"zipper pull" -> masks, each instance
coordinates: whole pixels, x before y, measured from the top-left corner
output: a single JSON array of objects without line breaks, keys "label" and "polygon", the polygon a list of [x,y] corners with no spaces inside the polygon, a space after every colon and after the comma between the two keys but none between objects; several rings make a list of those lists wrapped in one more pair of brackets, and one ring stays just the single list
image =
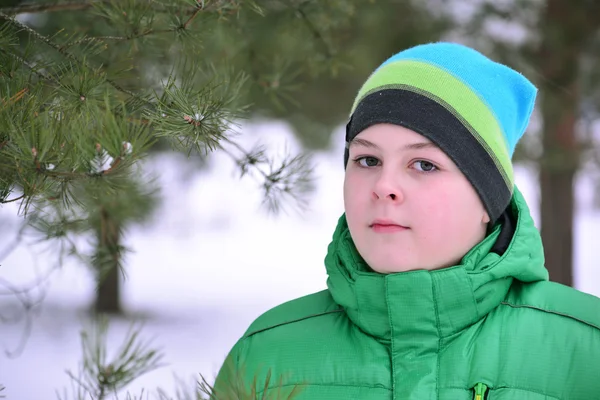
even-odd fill
[{"label": "zipper pull", "polygon": [[488,388],[485,384],[481,383],[479,383],[475,386],[474,391],[475,389],[475,395],[474,400],[484,400],[485,393],[487,392]]}]

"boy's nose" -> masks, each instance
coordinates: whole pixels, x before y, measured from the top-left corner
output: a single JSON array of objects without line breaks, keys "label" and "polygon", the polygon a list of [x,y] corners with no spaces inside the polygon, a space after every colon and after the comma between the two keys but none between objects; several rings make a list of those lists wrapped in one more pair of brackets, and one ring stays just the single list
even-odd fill
[{"label": "boy's nose", "polygon": [[399,202],[403,201],[404,197],[402,190],[398,177],[391,173],[383,171],[375,184],[372,195],[374,200],[390,200],[394,202]]}]

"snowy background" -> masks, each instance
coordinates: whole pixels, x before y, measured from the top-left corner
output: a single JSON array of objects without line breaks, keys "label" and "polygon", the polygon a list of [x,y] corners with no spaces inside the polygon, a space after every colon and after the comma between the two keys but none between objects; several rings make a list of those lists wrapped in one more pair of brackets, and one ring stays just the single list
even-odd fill
[{"label": "snowy background", "polygon": [[[163,201],[151,223],[131,229],[125,243],[135,251],[127,256],[127,279],[124,284],[123,301],[129,318],[112,321],[110,348],[117,348],[133,317],[145,322],[144,337],[153,338],[153,343],[163,351],[167,365],[144,376],[129,387],[130,392],[139,395],[141,388],[152,389],[161,387],[174,394],[175,376],[191,382],[202,372],[211,381],[228,351],[255,317],[279,303],[326,288],[323,259],[337,220],[343,211],[342,193],[343,171],[343,128],[335,132],[330,150],[316,153],[314,157],[317,190],[311,198],[309,210],[303,214],[293,213],[272,217],[260,207],[262,196],[256,180],[238,177],[236,167],[227,155],[212,155],[210,169],[186,177],[183,157],[172,154],[157,155],[146,162],[146,168],[158,174],[163,190]],[[24,333],[24,323],[0,322],[0,383],[6,386],[6,399],[35,400],[56,398],[55,392],[71,385],[65,370],[76,371],[81,358],[79,332],[93,298],[94,281],[88,270],[72,260],[51,276],[47,298],[33,320],[32,330],[23,352],[16,359],[5,354],[17,348]],[[582,175],[576,185],[577,207],[575,225],[575,285],[580,290],[600,296],[600,269],[595,250],[600,224],[600,212],[592,209],[592,184]],[[37,253],[40,248],[22,245],[0,264],[0,278],[16,285],[27,283],[52,263],[51,253]],[[268,144],[270,154],[282,154],[288,149],[295,153],[301,150],[285,123],[269,122],[244,126],[240,143],[248,148],[258,141]],[[516,167],[516,180],[529,203],[538,226],[538,191],[535,172],[523,167]],[[16,204],[0,207],[0,244],[5,247],[14,237],[19,225]],[[20,310],[4,296],[0,296],[0,317],[6,318]]]}]

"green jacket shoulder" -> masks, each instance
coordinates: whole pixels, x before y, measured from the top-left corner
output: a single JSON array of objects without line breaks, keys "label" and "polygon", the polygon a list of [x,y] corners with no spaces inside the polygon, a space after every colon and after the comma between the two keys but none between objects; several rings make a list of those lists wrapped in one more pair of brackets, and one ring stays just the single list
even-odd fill
[{"label": "green jacket shoulder", "polygon": [[520,282],[515,282],[512,287],[506,300],[501,304],[514,308],[526,308],[563,317],[594,328],[600,333],[600,298],[574,289],[570,287],[554,282],[544,281],[539,282],[524,284]]},{"label": "green jacket shoulder", "polygon": [[247,330],[242,339],[242,340],[258,333],[273,329],[281,326],[290,324],[312,318],[316,318],[333,313],[342,312],[342,308],[335,303],[328,290],[322,291],[307,295],[281,304],[267,311],[256,319]]}]

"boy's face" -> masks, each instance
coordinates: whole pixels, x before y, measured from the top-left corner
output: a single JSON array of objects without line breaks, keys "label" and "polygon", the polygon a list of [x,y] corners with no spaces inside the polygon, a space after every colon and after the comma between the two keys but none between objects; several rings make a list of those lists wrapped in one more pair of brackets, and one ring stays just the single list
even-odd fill
[{"label": "boy's face", "polygon": [[373,270],[382,273],[399,272],[420,269],[430,270],[456,265],[469,250],[484,238],[489,217],[480,199],[467,179],[448,156],[424,136],[406,128],[389,124],[380,124],[372,126],[358,134],[350,144],[348,164],[346,168],[344,186],[344,199],[346,216],[350,232],[358,251]]}]

